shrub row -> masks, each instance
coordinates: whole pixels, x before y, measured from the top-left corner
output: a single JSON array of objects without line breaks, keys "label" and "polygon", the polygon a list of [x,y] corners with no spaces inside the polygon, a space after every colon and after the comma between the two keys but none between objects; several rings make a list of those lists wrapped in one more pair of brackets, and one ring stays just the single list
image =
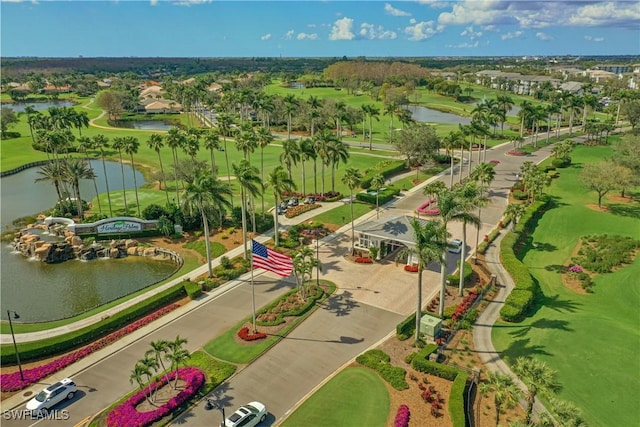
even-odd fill
[{"label": "shrub row", "polygon": [[[313,285],[308,287],[308,293],[306,302],[304,305],[298,306],[288,311],[277,313],[275,319],[267,321],[258,321],[257,324],[264,326],[269,326],[278,325],[284,322],[284,317],[289,316],[300,317],[313,307],[316,301],[322,298],[325,293],[322,287]],[[298,292],[298,289],[292,289],[277,299],[261,309],[257,312],[257,316],[268,313],[282,301],[288,297]]]},{"label": "shrub row", "polygon": [[[416,314],[412,313],[403,321],[396,326],[396,335],[397,339],[401,341],[405,340],[409,338],[414,335],[415,329],[415,318]],[[422,312],[422,315],[426,314],[426,312]]]},{"label": "shrub row", "polygon": [[370,188],[373,177],[378,174],[382,174],[385,179],[390,177],[394,175],[405,171],[408,169],[405,160],[387,160],[378,163],[375,167],[365,173],[365,176],[361,179],[360,186],[362,189],[366,189]]},{"label": "shrub row", "polygon": [[[467,262],[465,262],[464,280],[464,284],[466,285],[470,282],[473,271],[471,264]],[[451,286],[458,286],[459,284],[460,279],[459,272],[459,268],[456,274],[448,275],[447,278],[448,279]]]},{"label": "shrub row", "polygon": [[[98,339],[116,330],[126,326],[137,319],[146,315],[157,309],[186,296],[183,284],[178,284],[151,297],[98,323],[67,334],[33,342],[19,344],[20,357],[22,362],[44,358],[56,354],[64,353]],[[0,364],[16,364],[15,351],[11,345],[5,345],[1,347]]]},{"label": "shrub row", "polygon": [[404,368],[394,366],[390,364],[390,357],[384,351],[377,349],[372,349],[358,356],[356,360],[359,364],[373,369],[379,373],[385,381],[386,381],[393,387],[398,390],[404,390],[409,388],[405,378],[406,372]]},{"label": "shrub row", "polygon": [[202,288],[198,283],[189,281],[183,281],[182,284],[184,286],[185,292],[190,299],[193,300],[197,299],[202,293]]},{"label": "shrub row", "polygon": [[485,254],[490,244],[499,236],[501,232],[499,228],[495,228],[487,235],[488,239],[488,240],[481,242],[478,246],[478,250],[477,248],[478,253],[483,254]]},{"label": "shrub row", "polygon": [[451,387],[448,408],[449,406],[449,414],[451,418],[453,427],[465,427],[466,423],[464,399],[466,384],[467,384],[468,374],[460,370]]},{"label": "shrub row", "polygon": [[[378,205],[383,205],[391,200],[401,192],[397,188],[390,186],[378,194]],[[376,195],[370,194],[365,192],[356,194],[356,199],[363,202],[375,205],[376,203]]]},{"label": "shrub row", "polygon": [[509,322],[516,322],[521,320],[533,305],[540,291],[539,287],[530,274],[528,269],[524,263],[517,257],[515,252],[516,248],[526,236],[528,234],[530,226],[546,207],[548,202],[547,200],[543,200],[534,203],[529,207],[517,225],[514,232],[510,232],[502,239],[500,252],[501,258],[501,262],[512,278],[515,284],[515,288],[505,300],[505,303],[500,312],[502,319]]}]

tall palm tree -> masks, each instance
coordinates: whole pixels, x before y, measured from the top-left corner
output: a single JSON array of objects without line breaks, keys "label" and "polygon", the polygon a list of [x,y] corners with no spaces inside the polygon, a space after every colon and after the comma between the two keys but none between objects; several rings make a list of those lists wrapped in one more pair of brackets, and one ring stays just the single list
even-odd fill
[{"label": "tall palm tree", "polygon": [[459,286],[459,296],[463,296],[465,269],[467,237],[467,224],[475,226],[479,231],[481,223],[480,216],[472,213],[472,210],[484,204],[485,200],[481,195],[477,184],[470,180],[458,189],[460,198],[461,209],[462,211],[459,220],[463,223],[462,232],[462,242],[460,256],[460,267],[459,271],[460,275]]},{"label": "tall palm tree", "polygon": [[527,124],[534,110],[534,106],[529,100],[524,100],[520,105],[520,110],[518,113],[521,119],[520,130],[520,138],[524,137],[525,124]]},{"label": "tall palm tree", "polygon": [[124,211],[125,209],[124,215],[127,216],[128,214],[128,207],[126,194],[125,181],[124,167],[122,155],[122,150],[125,149],[127,143],[126,142],[125,137],[114,137],[112,147],[118,150],[120,161],[121,170],[122,186],[123,195],[124,203]]},{"label": "tall palm tree", "polygon": [[372,148],[372,131],[373,133],[372,125],[374,117],[377,121],[379,121],[379,117],[380,111],[378,108],[373,105],[368,105],[367,112],[369,119],[369,149],[371,152]]},{"label": "tall palm tree", "polygon": [[335,173],[340,163],[341,162],[346,164],[349,157],[349,147],[340,140],[335,139],[328,144],[327,147],[328,160],[329,160],[331,167],[331,183],[332,181],[331,191],[335,193]]},{"label": "tall palm tree", "polygon": [[277,165],[267,177],[266,185],[272,188],[275,201],[274,216],[274,234],[275,246],[279,247],[278,217],[278,212],[279,200],[281,200],[283,193],[295,191],[296,187],[294,180],[290,179],[285,169],[281,165]]},{"label": "tall palm tree", "polygon": [[444,255],[447,247],[447,231],[441,221],[437,220],[427,221],[411,218],[410,222],[416,242],[415,247],[408,247],[399,252],[397,260],[410,256],[417,258],[418,273],[417,307],[416,311],[415,328],[416,333],[415,338],[417,343],[421,340],[420,331],[420,322],[422,315],[422,288],[423,272],[431,262],[445,263]]},{"label": "tall palm tree", "polygon": [[251,163],[251,159],[250,156],[254,151],[258,144],[257,136],[255,132],[250,124],[246,124],[241,127],[241,132],[237,135],[235,143],[237,150],[243,153],[243,158]]},{"label": "tall palm tree", "polygon": [[103,135],[97,135],[93,137],[94,145],[99,149],[102,161],[107,196],[109,208],[109,213],[111,217],[113,216],[112,205],[109,188],[108,177],[106,169],[105,154],[105,148],[109,148],[109,141],[107,137]]},{"label": "tall palm tree", "polygon": [[184,132],[177,128],[171,128],[167,133],[165,140],[167,144],[172,150],[173,160],[176,197],[176,202],[179,207],[180,204],[180,187],[178,181],[178,148],[180,148],[184,145],[185,137]]},{"label": "tall palm tree", "polygon": [[35,179],[35,182],[49,181],[50,183],[54,185],[58,201],[58,203],[62,208],[63,204],[63,197],[61,189],[61,184],[64,179],[64,171],[60,163],[51,161],[50,162],[43,164],[37,172],[40,177]]},{"label": "tall palm tree", "polygon": [[450,131],[448,135],[443,138],[443,147],[447,152],[450,157],[450,181],[449,188],[452,189],[453,188],[454,174],[454,155],[455,149],[459,147],[464,144],[464,140],[460,131]]},{"label": "tall palm tree", "polygon": [[[274,138],[270,131],[266,127],[260,126],[257,132],[257,144],[260,149],[261,162],[260,171],[261,180],[265,183],[264,176],[264,150],[274,139]],[[264,193],[261,197],[262,211],[264,217],[265,214]]]},{"label": "tall palm tree", "polygon": [[198,128],[191,127],[186,130],[183,142],[182,148],[185,153],[191,157],[192,161],[195,161],[196,156],[199,151],[200,147],[200,139],[202,135],[205,130]]},{"label": "tall palm tree", "polygon": [[250,165],[248,161],[243,159],[238,165],[234,164],[232,166],[235,175],[240,187],[241,193],[241,207],[243,239],[244,257],[247,260],[247,241],[246,237],[247,231],[246,208],[246,197],[249,196],[254,197],[261,193],[263,188],[258,169],[255,167]]},{"label": "tall palm tree", "polygon": [[[142,367],[142,371],[147,378],[147,384],[150,384],[155,373],[157,372],[159,365],[155,358],[152,355],[145,353],[145,356],[140,360],[136,363]],[[151,400],[153,403],[156,399],[157,388],[154,392],[149,391],[152,398]]]},{"label": "tall palm tree", "polygon": [[[131,384],[136,383],[139,387],[141,391],[145,389],[144,384],[145,386],[145,382],[143,376],[150,372],[150,371],[139,363],[136,363],[133,370],[131,371],[129,380]],[[145,392],[145,397],[150,404],[151,402],[151,396]]]},{"label": "tall palm tree", "polygon": [[501,411],[503,406],[510,408],[514,407],[517,403],[521,395],[521,391],[517,384],[516,385],[510,376],[500,373],[490,372],[486,381],[480,383],[479,388],[480,391],[484,396],[494,392],[494,401],[496,413],[496,427],[499,426],[499,422]]},{"label": "tall palm tree", "polygon": [[183,200],[185,209],[190,213],[196,212],[200,213],[204,229],[205,241],[205,245],[209,277],[213,277],[211,261],[210,235],[209,228],[209,216],[215,213],[221,214],[225,209],[231,207],[230,199],[232,196],[232,192],[228,184],[220,181],[211,173],[200,170],[196,174],[194,181],[188,184],[184,193]]},{"label": "tall palm tree", "polygon": [[342,183],[348,186],[350,193],[350,207],[352,235],[352,241],[351,250],[353,254],[355,246],[354,214],[353,209],[353,192],[360,184],[362,177],[361,172],[356,168],[350,167],[346,169],[344,174],[342,178]]},{"label": "tall palm tree", "polygon": [[322,102],[317,96],[310,95],[307,101],[310,109],[310,113],[309,116],[311,120],[310,127],[311,138],[313,139],[315,131],[315,121],[319,116],[318,109],[322,106]]},{"label": "tall palm tree", "polygon": [[231,182],[230,173],[230,169],[228,156],[227,145],[227,141],[226,139],[229,135],[231,131],[231,126],[233,123],[233,118],[229,115],[225,113],[220,113],[217,118],[217,124],[223,139],[225,157],[227,173],[228,181]]},{"label": "tall palm tree", "polygon": [[498,95],[496,99],[497,103],[504,113],[500,118],[501,128],[501,132],[504,136],[504,124],[506,120],[507,113],[511,110],[514,104],[513,100],[510,96],[506,95]]},{"label": "tall palm tree", "polygon": [[163,339],[159,339],[150,343],[151,349],[146,352],[145,356],[149,355],[155,358],[156,362],[162,369],[166,378],[167,369],[164,363],[164,356],[169,350],[169,342]]},{"label": "tall palm tree", "polygon": [[[84,136],[78,138],[79,145],[78,146],[78,151],[83,153],[87,156],[89,150],[94,148],[94,143],[92,139],[88,137]],[[102,214],[101,202],[96,179],[97,177],[93,168],[87,160],[87,163],[92,172],[92,180],[96,197],[98,203],[99,213]]]},{"label": "tall palm tree", "polygon": [[289,176],[289,178],[292,179],[292,173],[291,171],[292,165],[296,164],[300,159],[300,148],[296,140],[287,140],[282,143],[283,151],[280,155],[280,162],[285,163]]},{"label": "tall palm tree", "polygon": [[299,148],[300,150],[301,173],[302,183],[302,193],[306,195],[306,177],[305,162],[314,157],[315,155],[313,145],[313,141],[309,138],[304,138],[300,140]]},{"label": "tall palm tree", "polygon": [[138,213],[138,217],[141,218],[141,213],[139,199],[138,194],[138,190],[136,174],[135,165],[133,155],[138,152],[139,146],[140,144],[137,138],[130,136],[124,138],[125,140],[124,151],[130,155],[133,175],[136,201],[137,209]]},{"label": "tall palm tree", "polygon": [[178,336],[173,340],[175,341],[170,341],[168,345],[171,351],[164,358],[171,362],[171,367],[176,370],[175,381],[173,386],[174,390],[177,386],[178,377],[177,373],[180,366],[185,363],[189,356],[189,351],[182,347],[188,342],[186,338],[182,338]]},{"label": "tall palm tree", "polygon": [[67,181],[70,182],[73,190],[77,208],[78,216],[80,219],[84,218],[83,208],[79,182],[82,179],[92,179],[95,175],[92,168],[82,159],[76,158],[65,159],[63,166],[63,170]]},{"label": "tall palm tree", "polygon": [[[471,175],[472,179],[480,184],[480,191],[476,201],[478,209],[478,217],[480,220],[482,206],[488,201],[485,197],[484,192],[485,188],[489,187],[495,178],[495,169],[493,164],[489,163],[482,163],[475,168]],[[477,263],[477,259],[479,240],[479,233],[480,229],[478,225],[476,236],[476,248],[474,258],[474,262]]]},{"label": "tall palm tree", "polygon": [[342,139],[342,135],[341,124],[345,116],[346,110],[346,104],[342,101],[337,101],[334,106],[335,110],[333,115],[336,125],[336,137],[340,140]]},{"label": "tall palm tree", "polygon": [[[325,166],[329,165],[329,145],[331,142],[336,140],[335,136],[328,129],[323,129],[320,133],[316,134],[316,139],[314,143],[314,147],[317,154],[321,161],[321,192],[324,196],[325,192]],[[315,164],[314,166],[314,174],[315,172]]]},{"label": "tall palm tree", "polygon": [[283,101],[285,112],[287,116],[287,140],[291,140],[292,113],[293,114],[299,105],[298,99],[293,94],[289,94],[284,97]]},{"label": "tall palm tree", "polygon": [[162,179],[160,187],[161,189],[164,182],[164,187],[167,203],[168,206],[169,200],[168,190],[166,182],[166,178],[163,166],[162,158],[160,155],[160,151],[164,146],[164,140],[163,135],[155,133],[148,138],[147,143],[148,147],[156,152],[159,161],[161,172]]},{"label": "tall palm tree", "polygon": [[384,176],[381,173],[374,175],[371,180],[371,187],[375,189],[376,191],[376,217],[378,220],[379,216],[379,194],[380,190],[384,184],[385,180]]},{"label": "tall palm tree", "polygon": [[527,357],[518,357],[512,368],[514,372],[527,387],[526,398],[527,403],[525,421],[528,425],[531,421],[532,412],[535,399],[538,393],[546,394],[550,392],[554,392],[559,390],[560,386],[556,381],[556,372],[545,363],[539,360]]},{"label": "tall palm tree", "polygon": [[215,151],[221,149],[219,131],[215,129],[208,129],[204,136],[204,144],[205,148],[209,150],[210,154],[211,170],[213,175],[217,176],[218,172],[217,170],[215,156]]}]

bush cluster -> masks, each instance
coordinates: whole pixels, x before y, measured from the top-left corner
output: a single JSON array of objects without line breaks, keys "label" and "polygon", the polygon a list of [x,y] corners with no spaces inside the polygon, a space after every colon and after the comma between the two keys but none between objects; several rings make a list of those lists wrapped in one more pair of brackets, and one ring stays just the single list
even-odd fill
[{"label": "bush cluster", "polygon": [[405,171],[408,169],[405,161],[401,160],[385,160],[380,162],[375,166],[369,170],[365,171],[364,177],[361,179],[360,186],[363,189],[367,189],[371,187],[371,182],[374,176],[378,174],[382,174],[385,179],[397,174]]},{"label": "bush cluster", "polygon": [[356,362],[364,366],[368,367],[377,371],[382,377],[386,381],[397,390],[404,390],[409,388],[405,378],[406,374],[406,370],[403,368],[394,366],[390,364],[390,358],[388,354],[378,349],[372,349],[360,355],[356,358]]},{"label": "bush cluster", "polygon": [[410,418],[410,412],[408,406],[403,404],[399,406],[394,422],[394,427],[408,427]]},{"label": "bush cluster", "polygon": [[[381,191],[378,197],[378,205],[383,205],[391,200],[400,193],[400,190],[392,186],[388,186],[385,190]],[[363,202],[375,205],[376,203],[376,195],[370,194],[365,192],[356,194],[356,199]]]},{"label": "bush cluster", "polygon": [[188,297],[192,300],[194,300],[198,298],[202,294],[202,290],[201,286],[197,283],[189,281],[183,281],[182,283],[184,287],[186,293]]}]

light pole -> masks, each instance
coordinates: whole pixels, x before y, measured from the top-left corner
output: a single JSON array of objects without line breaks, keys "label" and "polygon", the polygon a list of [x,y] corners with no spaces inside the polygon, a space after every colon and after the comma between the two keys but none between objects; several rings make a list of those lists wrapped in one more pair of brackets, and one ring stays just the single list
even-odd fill
[{"label": "light pole", "polygon": [[319,270],[320,266],[319,255],[319,236],[316,236],[316,259],[317,263],[316,268],[316,285],[319,285]]},{"label": "light pole", "polygon": [[14,316],[14,319],[19,319],[20,317],[17,312],[11,310],[7,310],[7,313],[9,321],[10,329],[12,337],[15,352],[18,365],[20,374],[21,381],[24,381],[23,371],[22,370],[21,363],[17,346],[14,333],[11,316],[12,312]]},{"label": "light pole", "polygon": [[226,419],[224,405],[221,403],[217,403],[219,404],[214,403],[211,398],[206,398],[207,403],[205,404],[205,408],[206,410],[210,410],[217,407],[221,412],[222,416],[222,420],[220,424],[220,427],[225,427],[225,421]]}]

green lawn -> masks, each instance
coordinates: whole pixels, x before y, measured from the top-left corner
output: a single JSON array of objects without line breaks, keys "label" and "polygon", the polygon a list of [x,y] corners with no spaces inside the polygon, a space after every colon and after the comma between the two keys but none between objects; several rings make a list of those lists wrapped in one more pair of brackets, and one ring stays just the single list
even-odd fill
[{"label": "green lawn", "polygon": [[367,368],[351,367],[340,372],[309,398],[282,423],[282,427],[312,426],[317,427],[347,427],[351,426],[356,427],[366,426],[370,427],[385,426],[390,409],[390,403],[389,396],[383,381],[376,372]]},{"label": "green lawn", "polygon": [[[346,203],[328,211],[322,213],[312,218],[313,221],[317,221],[328,224],[332,224],[340,227],[350,222],[351,216],[350,204]],[[371,211],[376,206],[360,202],[353,203],[354,219],[359,217]]]},{"label": "green lawn", "polygon": [[578,294],[564,287],[557,269],[569,259],[580,237],[587,234],[603,234],[629,236],[640,239],[640,203],[611,204],[612,213],[597,212],[586,206],[597,202],[596,194],[585,189],[579,179],[582,164],[610,157],[611,147],[579,147],[574,148],[572,167],[560,170],[560,178],[554,181],[548,191],[555,200],[554,206],[540,219],[530,241],[537,244],[537,249],[529,246],[523,259],[544,293],[542,304],[533,315],[518,324],[498,323],[493,332],[494,346],[510,361],[522,355],[539,358],[559,372],[558,378],[563,387],[560,397],[572,401],[582,409],[585,421],[590,425],[635,425],[640,417],[637,397],[640,393],[639,375],[640,371],[640,320],[637,309],[640,303],[640,257],[632,264],[612,273],[596,276],[594,294]]}]

